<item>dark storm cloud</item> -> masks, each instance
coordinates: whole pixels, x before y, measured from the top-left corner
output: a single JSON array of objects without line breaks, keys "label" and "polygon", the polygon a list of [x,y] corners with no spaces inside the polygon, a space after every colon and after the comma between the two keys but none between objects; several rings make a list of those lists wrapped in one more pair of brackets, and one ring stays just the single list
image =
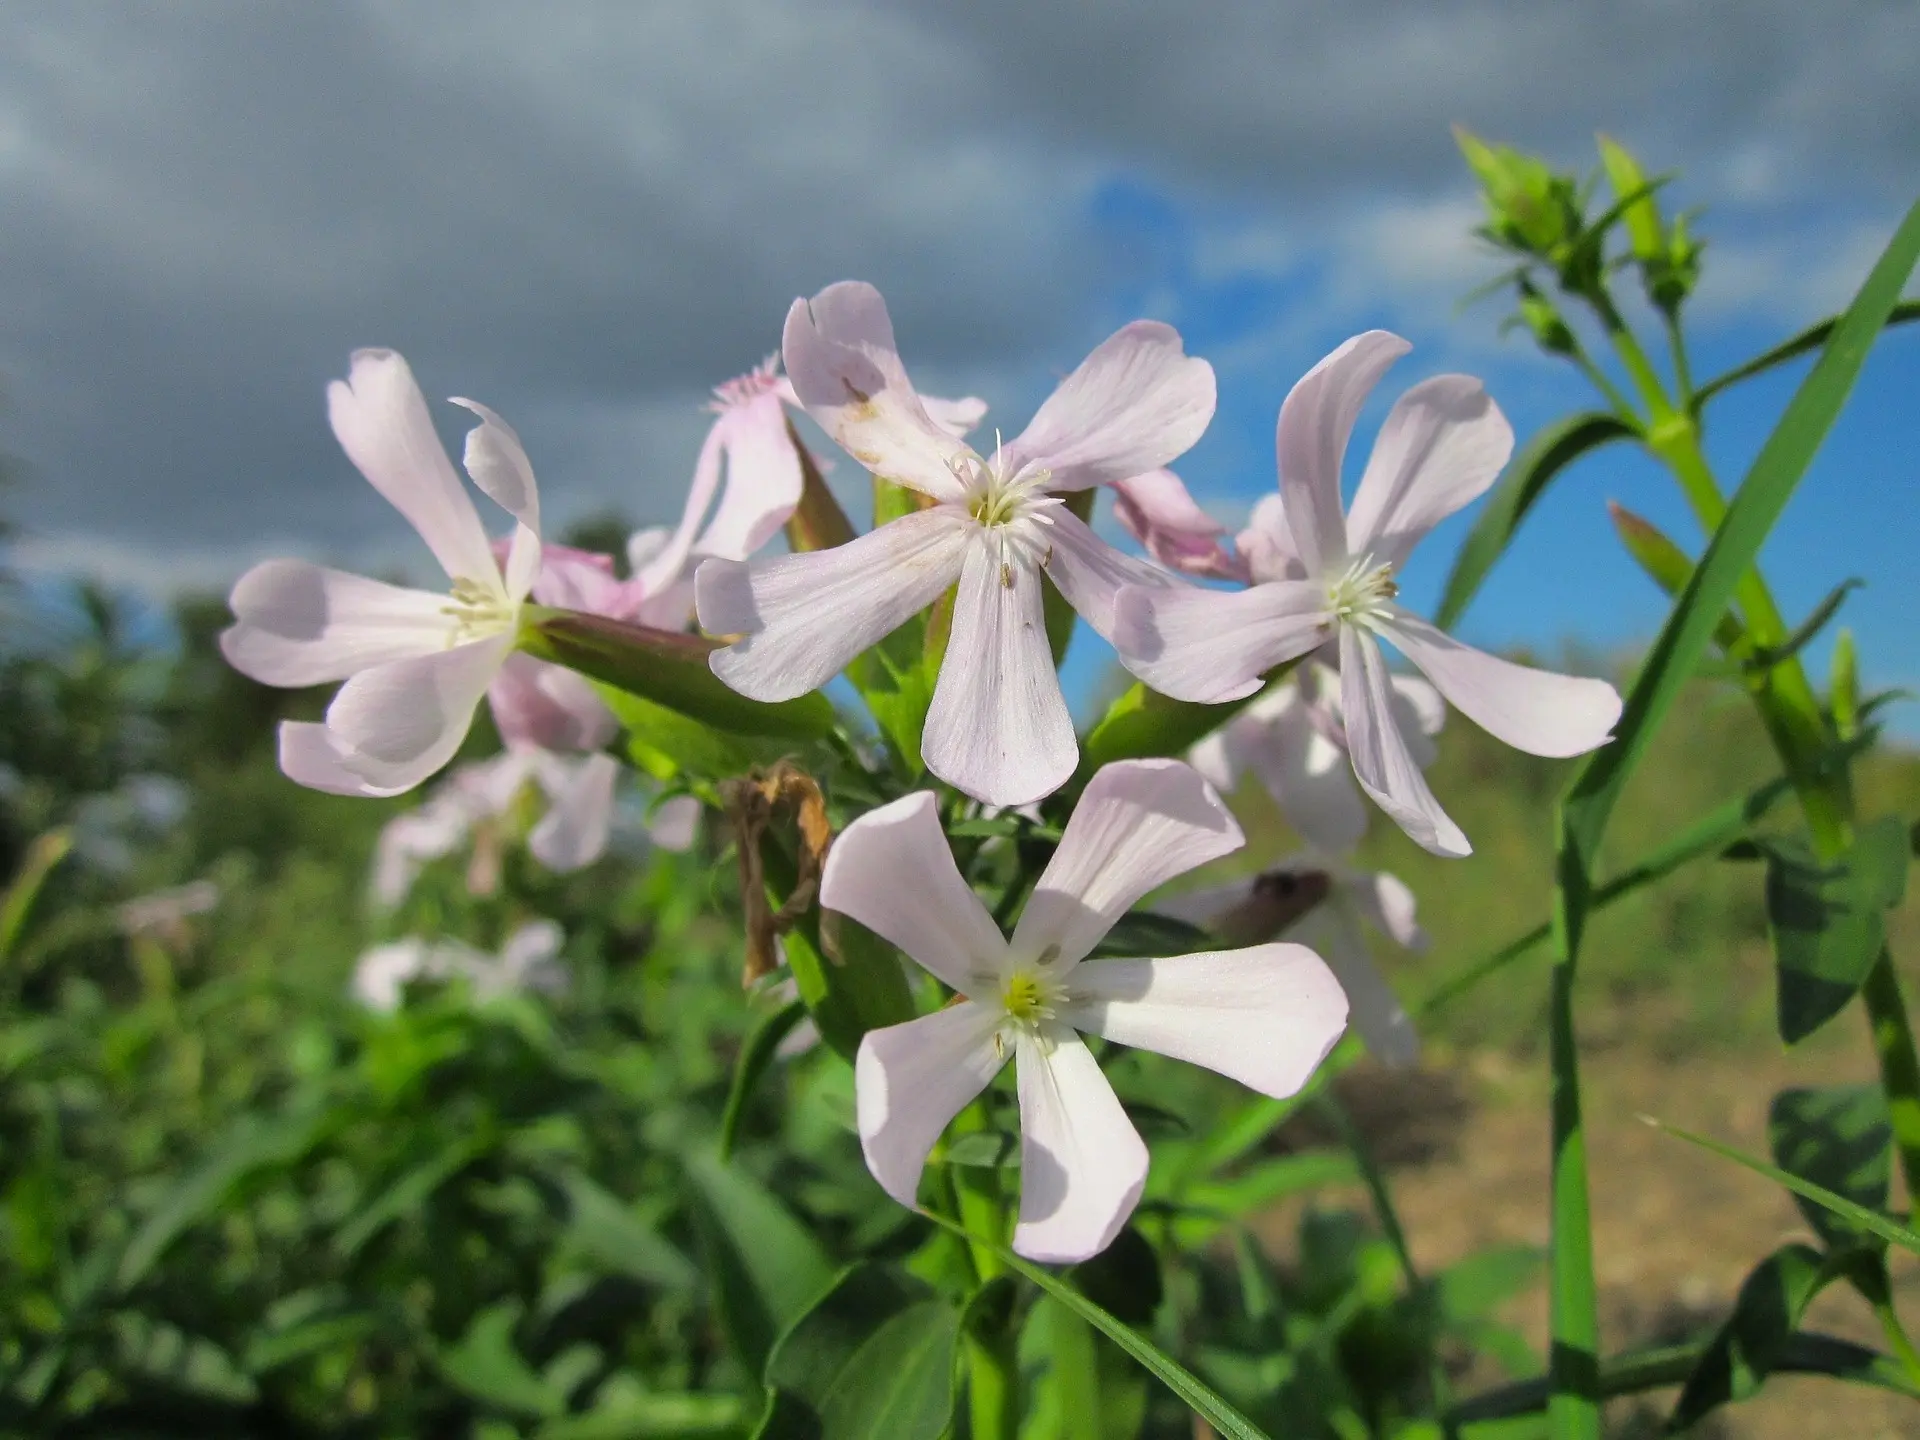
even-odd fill
[{"label": "dark storm cloud", "polygon": [[390,343],[408,352],[431,393],[479,394],[521,425],[543,474],[575,510],[595,496],[662,513],[688,467],[700,389],[772,349],[789,297],[851,272],[883,285],[917,366],[941,377],[1022,376],[1071,363],[1090,334],[1090,270],[1075,258],[1091,193],[1121,172],[1293,217],[1458,185],[1445,125],[1456,118],[1533,143],[1572,146],[1603,121],[1665,155],[1746,176],[1745,183],[1874,199],[1911,180],[1920,107],[1898,61],[1920,50],[1912,7],[1772,4],[1344,7],[795,6],[739,0],[700,6],[413,4],[409,5],[0,6],[0,444],[29,461],[34,483],[9,503],[43,537],[251,554],[269,540],[349,550],[393,521],[345,468],[324,428],[321,387],[355,343]]}]

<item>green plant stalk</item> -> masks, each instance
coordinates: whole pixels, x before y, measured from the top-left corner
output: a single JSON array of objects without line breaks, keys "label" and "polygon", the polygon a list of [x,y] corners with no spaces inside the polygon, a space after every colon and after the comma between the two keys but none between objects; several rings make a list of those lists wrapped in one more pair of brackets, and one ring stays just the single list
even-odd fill
[{"label": "green plant stalk", "polygon": [[1014,1333],[1011,1326],[1000,1326],[985,1335],[967,1331],[964,1342],[968,1368],[968,1413],[970,1440],[1017,1440],[1020,1426],[1018,1372]]},{"label": "green plant stalk", "polygon": [[[951,1170],[958,1220],[971,1236],[1004,1237],[1006,1229],[1002,1195],[996,1170],[955,1165]],[[983,1285],[1007,1271],[1006,1265],[992,1249],[970,1239],[969,1247],[978,1281]],[[976,1099],[960,1112],[951,1126],[954,1135],[981,1133],[991,1128],[984,1101]]]},{"label": "green plant stalk", "polygon": [[1555,960],[1552,972],[1550,1010],[1551,1134],[1550,1335],[1549,1372],[1552,1390],[1547,1407],[1554,1440],[1600,1440],[1598,1368],[1599,1335],[1590,1210],[1590,1191],[1580,1099],[1577,1041],[1573,1013],[1578,942],[1567,907],[1568,876],[1564,843],[1560,884],[1556,887],[1554,920]]},{"label": "green plant stalk", "polygon": [[[1801,801],[1816,852],[1823,860],[1837,860],[1851,844],[1853,807],[1849,767],[1824,765],[1819,758],[1829,745],[1822,709],[1797,655],[1753,678],[1748,684],[1757,710]],[[1704,529],[1711,535],[1725,517],[1727,505],[1700,445],[1700,432],[1689,411],[1675,408],[1633,333],[1603,290],[1592,302],[1655,419],[1647,430],[1647,447],[1670,468]],[[1910,1195],[1920,1195],[1920,1062],[1904,1000],[1889,955],[1883,950],[1861,991],[1892,1120],[1896,1147]],[[1736,594],[1755,650],[1779,647],[1788,636],[1788,628],[1756,564],[1742,579]]]},{"label": "green plant stalk", "polygon": [[1884,1257],[1881,1253],[1868,1264],[1851,1267],[1847,1273],[1855,1287],[1868,1302],[1894,1355],[1905,1369],[1910,1380],[1920,1384],[1920,1352],[1916,1350],[1902,1323],[1892,1302],[1890,1278]]}]

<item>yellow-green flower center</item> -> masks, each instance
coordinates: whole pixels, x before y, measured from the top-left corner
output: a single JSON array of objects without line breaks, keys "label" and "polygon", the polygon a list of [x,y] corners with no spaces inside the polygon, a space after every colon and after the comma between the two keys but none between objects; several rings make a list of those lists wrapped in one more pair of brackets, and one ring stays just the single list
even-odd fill
[{"label": "yellow-green flower center", "polygon": [[455,622],[448,641],[449,648],[509,631],[514,627],[516,608],[497,583],[489,584],[465,578],[455,578],[451,584],[451,603],[441,610]]}]

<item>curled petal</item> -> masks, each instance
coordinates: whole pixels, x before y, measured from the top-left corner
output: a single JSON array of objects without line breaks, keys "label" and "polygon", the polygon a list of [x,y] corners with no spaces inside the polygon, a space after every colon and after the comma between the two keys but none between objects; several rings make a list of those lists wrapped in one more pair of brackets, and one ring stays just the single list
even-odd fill
[{"label": "curled petal", "polygon": [[412,778],[403,767],[383,766],[379,761],[356,753],[322,723],[284,721],[278,731],[278,761],[281,772],[300,785],[323,792],[369,798],[386,798],[409,791],[424,777]]},{"label": "curled petal", "polygon": [[785,368],[799,402],[829,435],[870,472],[943,500],[961,498],[966,488],[951,466],[970,449],[928,414],[901,364],[885,304],[876,288],[860,282],[839,282],[791,306],[782,338]]},{"label": "curled petal", "polygon": [[1112,641],[1126,667],[1150,687],[1174,698],[1201,703],[1220,703],[1245,697],[1258,689],[1267,670],[1315,649],[1323,640],[1330,620],[1323,587],[1304,581],[1275,581],[1232,593],[1187,586],[1147,587],[1125,584],[1115,596]]},{"label": "curled petal", "polygon": [[238,622],[220,635],[221,651],[236,670],[263,684],[298,687],[342,679],[362,669],[444,650],[455,629],[446,596],[400,587],[292,559],[276,559],[254,566],[236,583],[229,600]]},{"label": "curled petal", "polygon": [[1307,579],[1307,572],[1293,539],[1282,497],[1276,493],[1262,497],[1253,507],[1247,527],[1236,536],[1236,549],[1253,583]]},{"label": "curled petal", "polygon": [[1071,776],[1078,757],[1077,744],[1046,636],[1039,574],[1018,561],[1004,564],[989,545],[977,542],[967,552],[954,605],[951,635],[932,698],[922,738],[922,756],[929,770],[950,784],[987,804],[1012,807],[1036,801],[1058,789]]},{"label": "curled petal", "polygon": [[488,699],[502,740],[510,744],[529,744],[556,751],[596,751],[608,744],[619,729],[617,720],[588,680],[574,671],[516,652],[506,657],[488,689]]},{"label": "curled petal", "polygon": [[1419,383],[1400,397],[1384,422],[1346,522],[1348,548],[1353,555],[1372,555],[1376,562],[1401,565],[1415,544],[1437,523],[1471,502],[1491,486],[1512,452],[1513,429],[1476,378],[1444,374]]},{"label": "curled petal", "polygon": [[652,545],[644,560],[632,550],[639,533],[629,539],[629,552],[634,582],[645,594],[657,594],[681,575],[687,567],[696,536],[712,504],[722,478],[726,432],[718,419],[707,433],[697,457],[693,481],[678,526],[663,542]]},{"label": "curled petal", "polygon": [[1392,692],[1383,656],[1372,637],[1353,625],[1340,626],[1341,709],[1355,775],[1368,794],[1413,840],[1436,855],[1463,856],[1471,853],[1470,843],[1433,796],[1409,750],[1393,711]]},{"label": "curled petal", "polygon": [[800,500],[803,480],[802,468],[779,395],[770,392],[723,415],[715,428],[723,432],[726,461],[726,484],[718,505],[693,547],[699,555],[744,560],[767,542],[792,514]]},{"label": "curled petal", "polygon": [[1251,577],[1246,565],[1220,543],[1225,527],[1199,508],[1178,476],[1164,468],[1114,483],[1116,518],[1158,563],[1188,574],[1245,581]]},{"label": "curled petal", "polygon": [[1129,323],[1099,345],[1050,396],[1021,435],[1006,446],[1005,461],[1011,471],[1033,464],[1052,471],[1051,490],[1067,490],[1126,480],[1162,466],[1192,448],[1213,416],[1216,399],[1215,373],[1205,360],[1185,355],[1179,332],[1164,323],[1144,320]]},{"label": "curled petal", "polygon": [[763,702],[791,699],[820,687],[850,661],[935,600],[957,577],[973,522],[953,510],[938,508],[907,515],[839,547],[782,556],[752,564],[711,558],[696,573],[696,603],[701,626],[711,634],[745,636],[738,643],[712,654],[710,665],[716,675],[735,690]]},{"label": "curled petal", "polygon": [[830,848],[821,883],[820,905],[849,916],[893,944],[954,990],[984,999],[1001,967],[1007,944],[979,898],[961,877],[942,829],[935,794],[922,790],[864,814],[847,826]]},{"label": "curled petal", "polygon": [[1021,1200],[1012,1249],[1029,1259],[1049,1263],[1075,1263],[1100,1252],[1113,1241],[1139,1202],[1148,1169],[1148,1151],[1084,1042],[1064,1025],[1053,1025],[1042,1038],[1022,1033],[1016,1042],[1019,1105],[1022,1129]]},{"label": "curled petal", "polygon": [[1120,587],[1127,584],[1169,588],[1181,584],[1172,575],[1154,565],[1123,553],[1099,538],[1091,528],[1063,508],[1053,513],[1049,537],[1052,543],[1044,566],[1049,576],[1077,613],[1102,637],[1111,641],[1114,629],[1114,599]]},{"label": "curled petal", "polygon": [[1284,1097],[1299,1091],[1337,1041],[1347,1024],[1348,1000],[1333,972],[1313,951],[1299,944],[1273,943],[1243,949],[1156,959],[1088,961],[1071,974],[1062,1020],[1113,1041],[1205,1066],[1272,1097]]},{"label": "curled petal", "polygon": [[978,397],[945,398],[928,395],[920,397],[923,407],[928,415],[938,426],[957,438],[964,437],[977,427],[984,418],[989,407],[986,401]]},{"label": "curled petal", "polygon": [[348,379],[330,383],[328,390],[329,419],[339,444],[371,484],[411,522],[449,576],[484,584],[498,576],[477,511],[448,458],[429,417],[424,398],[405,360],[396,351],[364,348],[352,354]]},{"label": "curled petal", "polygon": [[1237,849],[1245,842],[1241,830],[1217,794],[1193,768],[1172,758],[1118,761],[1101,768],[1088,783],[1047,866],[1021,916],[1011,944],[1014,955],[1037,958],[1051,951],[1056,962],[1069,966],[1083,958],[1136,901],[1171,878]]},{"label": "curled petal", "polygon": [[1416,899],[1409,887],[1395,876],[1384,872],[1354,874],[1344,888],[1360,913],[1372,927],[1386,935],[1403,948],[1418,952],[1428,948],[1429,938],[1416,920]]},{"label": "curled petal", "polygon": [[1616,689],[1605,681],[1556,674],[1509,662],[1462,644],[1405,611],[1396,611],[1384,625],[1384,632],[1462,714],[1502,742],[1532,754],[1551,757],[1568,757],[1588,752],[1609,740],[1623,705]]},{"label": "curled petal", "polygon": [[357,673],[342,686],[327,711],[325,731],[339,744],[338,756],[347,769],[389,793],[414,786],[444,766],[452,758],[468,732],[476,706],[513,645],[512,636],[499,636],[455,647],[432,656],[397,661]]},{"label": "curled petal", "polygon": [[866,1032],[855,1059],[856,1122],[868,1168],[885,1191],[903,1205],[915,1206],[919,1179],[932,1147],[953,1117],[984,1090],[1005,1063],[1005,1052],[994,1040],[1002,1016],[992,1008],[964,1001],[911,1021]]},{"label": "curled petal", "polygon": [[1358,412],[1387,367],[1411,348],[1407,341],[1384,330],[1373,330],[1351,338],[1315,366],[1292,389],[1281,407],[1276,434],[1280,486],[1293,541],[1309,575],[1321,575],[1336,569],[1347,557],[1346,526],[1342,511],[1341,462]]},{"label": "curled petal", "polygon": [[527,838],[529,850],[542,865],[557,873],[569,873],[594,863],[605,853],[611,826],[614,790],[620,767],[613,756],[604,753],[586,756],[566,768],[563,782],[550,794],[548,810]]},{"label": "curled petal", "polygon": [[537,538],[541,530],[538,491],[532,467],[516,432],[490,408],[470,399],[455,397],[451,402],[478,415],[482,423],[467,433],[462,462],[476,485]]}]

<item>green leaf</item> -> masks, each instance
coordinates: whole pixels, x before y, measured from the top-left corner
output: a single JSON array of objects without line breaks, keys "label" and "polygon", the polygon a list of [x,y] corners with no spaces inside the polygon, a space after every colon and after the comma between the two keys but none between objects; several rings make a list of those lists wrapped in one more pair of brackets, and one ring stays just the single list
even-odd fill
[{"label": "green leaf", "polygon": [[55,829],[40,834],[27,847],[18,869],[0,897],[0,963],[6,962],[13,954],[34,902],[52,872],[71,850],[74,838],[67,829]]},{"label": "green leaf", "polygon": [[[1872,1211],[1885,1210],[1890,1182],[1892,1130],[1886,1098],[1878,1084],[1786,1089],[1775,1096],[1770,1110],[1769,1139],[1775,1163],[1785,1171],[1822,1186]],[[1867,1236],[1806,1197],[1796,1196],[1796,1204],[1829,1249],[1839,1250],[1861,1245]]]},{"label": "green leaf", "polygon": [[748,1414],[745,1400],[735,1395],[675,1392],[623,1395],[588,1412],[549,1421],[534,1432],[534,1440],[736,1440],[747,1433]]},{"label": "green leaf", "polygon": [[1580,457],[1612,441],[1631,437],[1634,431],[1611,413],[1587,412],[1568,417],[1538,432],[1512,461],[1487,498],[1457,556],[1434,621],[1440,628],[1452,630],[1524,519],[1558,473]]},{"label": "green leaf", "polygon": [[1093,958],[1158,958],[1198,952],[1218,948],[1218,942],[1203,929],[1184,921],[1146,911],[1135,911],[1121,917],[1092,952]]},{"label": "green leaf", "polygon": [[1536,1246],[1514,1245],[1489,1248],[1471,1255],[1449,1267],[1433,1280],[1444,1316],[1455,1322],[1477,1320],[1489,1316],[1497,1307],[1535,1282],[1546,1255]]},{"label": "green leaf", "polygon": [[333,1237],[332,1248],[337,1256],[350,1260],[372,1239],[389,1224],[421,1208],[440,1187],[497,1144],[500,1137],[490,1124],[483,1133],[455,1138],[436,1153],[410,1167],[389,1186],[342,1225]]},{"label": "green leaf", "polygon": [[522,648],[539,659],[567,666],[589,677],[733,734],[796,740],[818,739],[832,731],[836,720],[831,704],[818,692],[778,703],[756,702],[728,688],[709,670],[708,657],[721,644],[695,635],[662,630],[583,613],[530,606],[519,638]]},{"label": "green leaf", "polygon": [[954,1360],[960,1334],[960,1311],[925,1283],[892,1267],[864,1261],[842,1273],[825,1295],[781,1335],[766,1363],[765,1380],[777,1397],[756,1433],[756,1440],[938,1440],[951,1421],[955,1403]]},{"label": "green leaf", "polygon": [[579,1171],[563,1171],[558,1178],[568,1204],[567,1239],[584,1255],[627,1277],[673,1291],[693,1290],[700,1280],[693,1263],[632,1208]]},{"label": "green leaf", "polygon": [[796,999],[762,1016],[749,1033],[736,1061],[720,1126],[719,1155],[723,1161],[730,1159],[748,1106],[760,1080],[776,1058],[779,1045],[808,1014],[803,1000]]},{"label": "green leaf", "polygon": [[1122,759],[1181,755],[1289,675],[1299,662],[1291,661],[1270,672],[1265,688],[1241,699],[1217,705],[1205,705],[1171,699],[1136,683],[1112,703],[1083,743],[1081,760],[1071,785],[1081,788],[1101,766]]},{"label": "green leaf", "polygon": [[612,711],[625,732],[628,756],[638,768],[662,782],[685,776],[711,781],[735,775],[778,758],[789,748],[779,741],[727,734],[664,705],[606,684],[595,682],[595,690]]},{"label": "green leaf", "polygon": [[1003,1131],[983,1130],[956,1136],[945,1148],[940,1161],[949,1165],[970,1168],[1018,1168],[1020,1160],[1019,1136]]},{"label": "green leaf", "polygon": [[1820,1253],[1802,1244],[1788,1244],[1763,1260],[1744,1280],[1733,1309],[1690,1374],[1668,1422],[1670,1432],[1685,1430],[1719,1406],[1751,1397],[1771,1373],[1812,1298],[1832,1279],[1835,1272]]},{"label": "green leaf", "polygon": [[755,1180],[712,1155],[694,1150],[684,1155],[685,1170],[694,1202],[693,1212],[708,1253],[707,1271],[720,1321],[742,1363],[752,1374],[761,1374],[777,1337],[802,1316],[834,1280],[834,1267],[816,1239],[784,1205]]},{"label": "green leaf", "polygon": [[180,1235],[218,1212],[241,1182],[258,1173],[282,1168],[298,1160],[316,1142],[328,1117],[324,1108],[309,1107],[268,1118],[245,1113],[191,1172],[175,1184],[147,1217],[122,1252],[115,1276],[116,1288],[124,1291],[136,1286]]},{"label": "green leaf", "polygon": [[1213,1389],[1129,1325],[1087,1299],[1084,1295],[1045,1269],[1023,1259],[994,1240],[972,1233],[943,1215],[923,1211],[929,1220],[975,1246],[996,1254],[1002,1262],[1100,1331],[1162,1382],[1227,1440],[1270,1440],[1264,1433]]},{"label": "green leaf", "polygon": [[[1766,372],[1819,348],[1826,343],[1844,316],[1833,316],[1815,323],[1779,345],[1699,386],[1694,398],[1696,412],[1709,399],[1738,383]],[[1920,299],[1901,300],[1891,308],[1885,321],[1887,329],[1920,318]]]},{"label": "green leaf", "polygon": [[[1057,668],[1063,660],[1070,643],[1076,621],[1076,612],[1061,591],[1050,583],[1044,583],[1042,588],[1044,624],[1053,661]],[[1070,492],[1064,499],[1064,508],[1083,523],[1090,522],[1098,491],[1094,486]]]},{"label": "green leaf", "polygon": [[558,1416],[565,1410],[566,1398],[531,1368],[513,1345],[513,1332],[521,1313],[521,1303],[508,1299],[479,1312],[457,1344],[435,1350],[435,1364],[448,1381],[468,1395],[492,1407],[520,1415],[536,1417]]},{"label": "green leaf", "polygon": [[1776,844],[1768,850],[1765,895],[1777,966],[1777,1018],[1780,1035],[1789,1045],[1807,1037],[1844,1008],[1861,986],[1885,945],[1886,912],[1901,900],[1909,857],[1907,828],[1897,816],[1883,816],[1859,828],[1854,845],[1836,864],[1822,866],[1806,848]]},{"label": "green leaf", "polygon": [[1887,1217],[1823,1186],[1747,1155],[1732,1147],[1643,1115],[1642,1120],[1656,1128],[1737,1163],[1780,1184],[1798,1196],[1810,1200],[1861,1229],[1920,1256],[1920,1235]]}]

